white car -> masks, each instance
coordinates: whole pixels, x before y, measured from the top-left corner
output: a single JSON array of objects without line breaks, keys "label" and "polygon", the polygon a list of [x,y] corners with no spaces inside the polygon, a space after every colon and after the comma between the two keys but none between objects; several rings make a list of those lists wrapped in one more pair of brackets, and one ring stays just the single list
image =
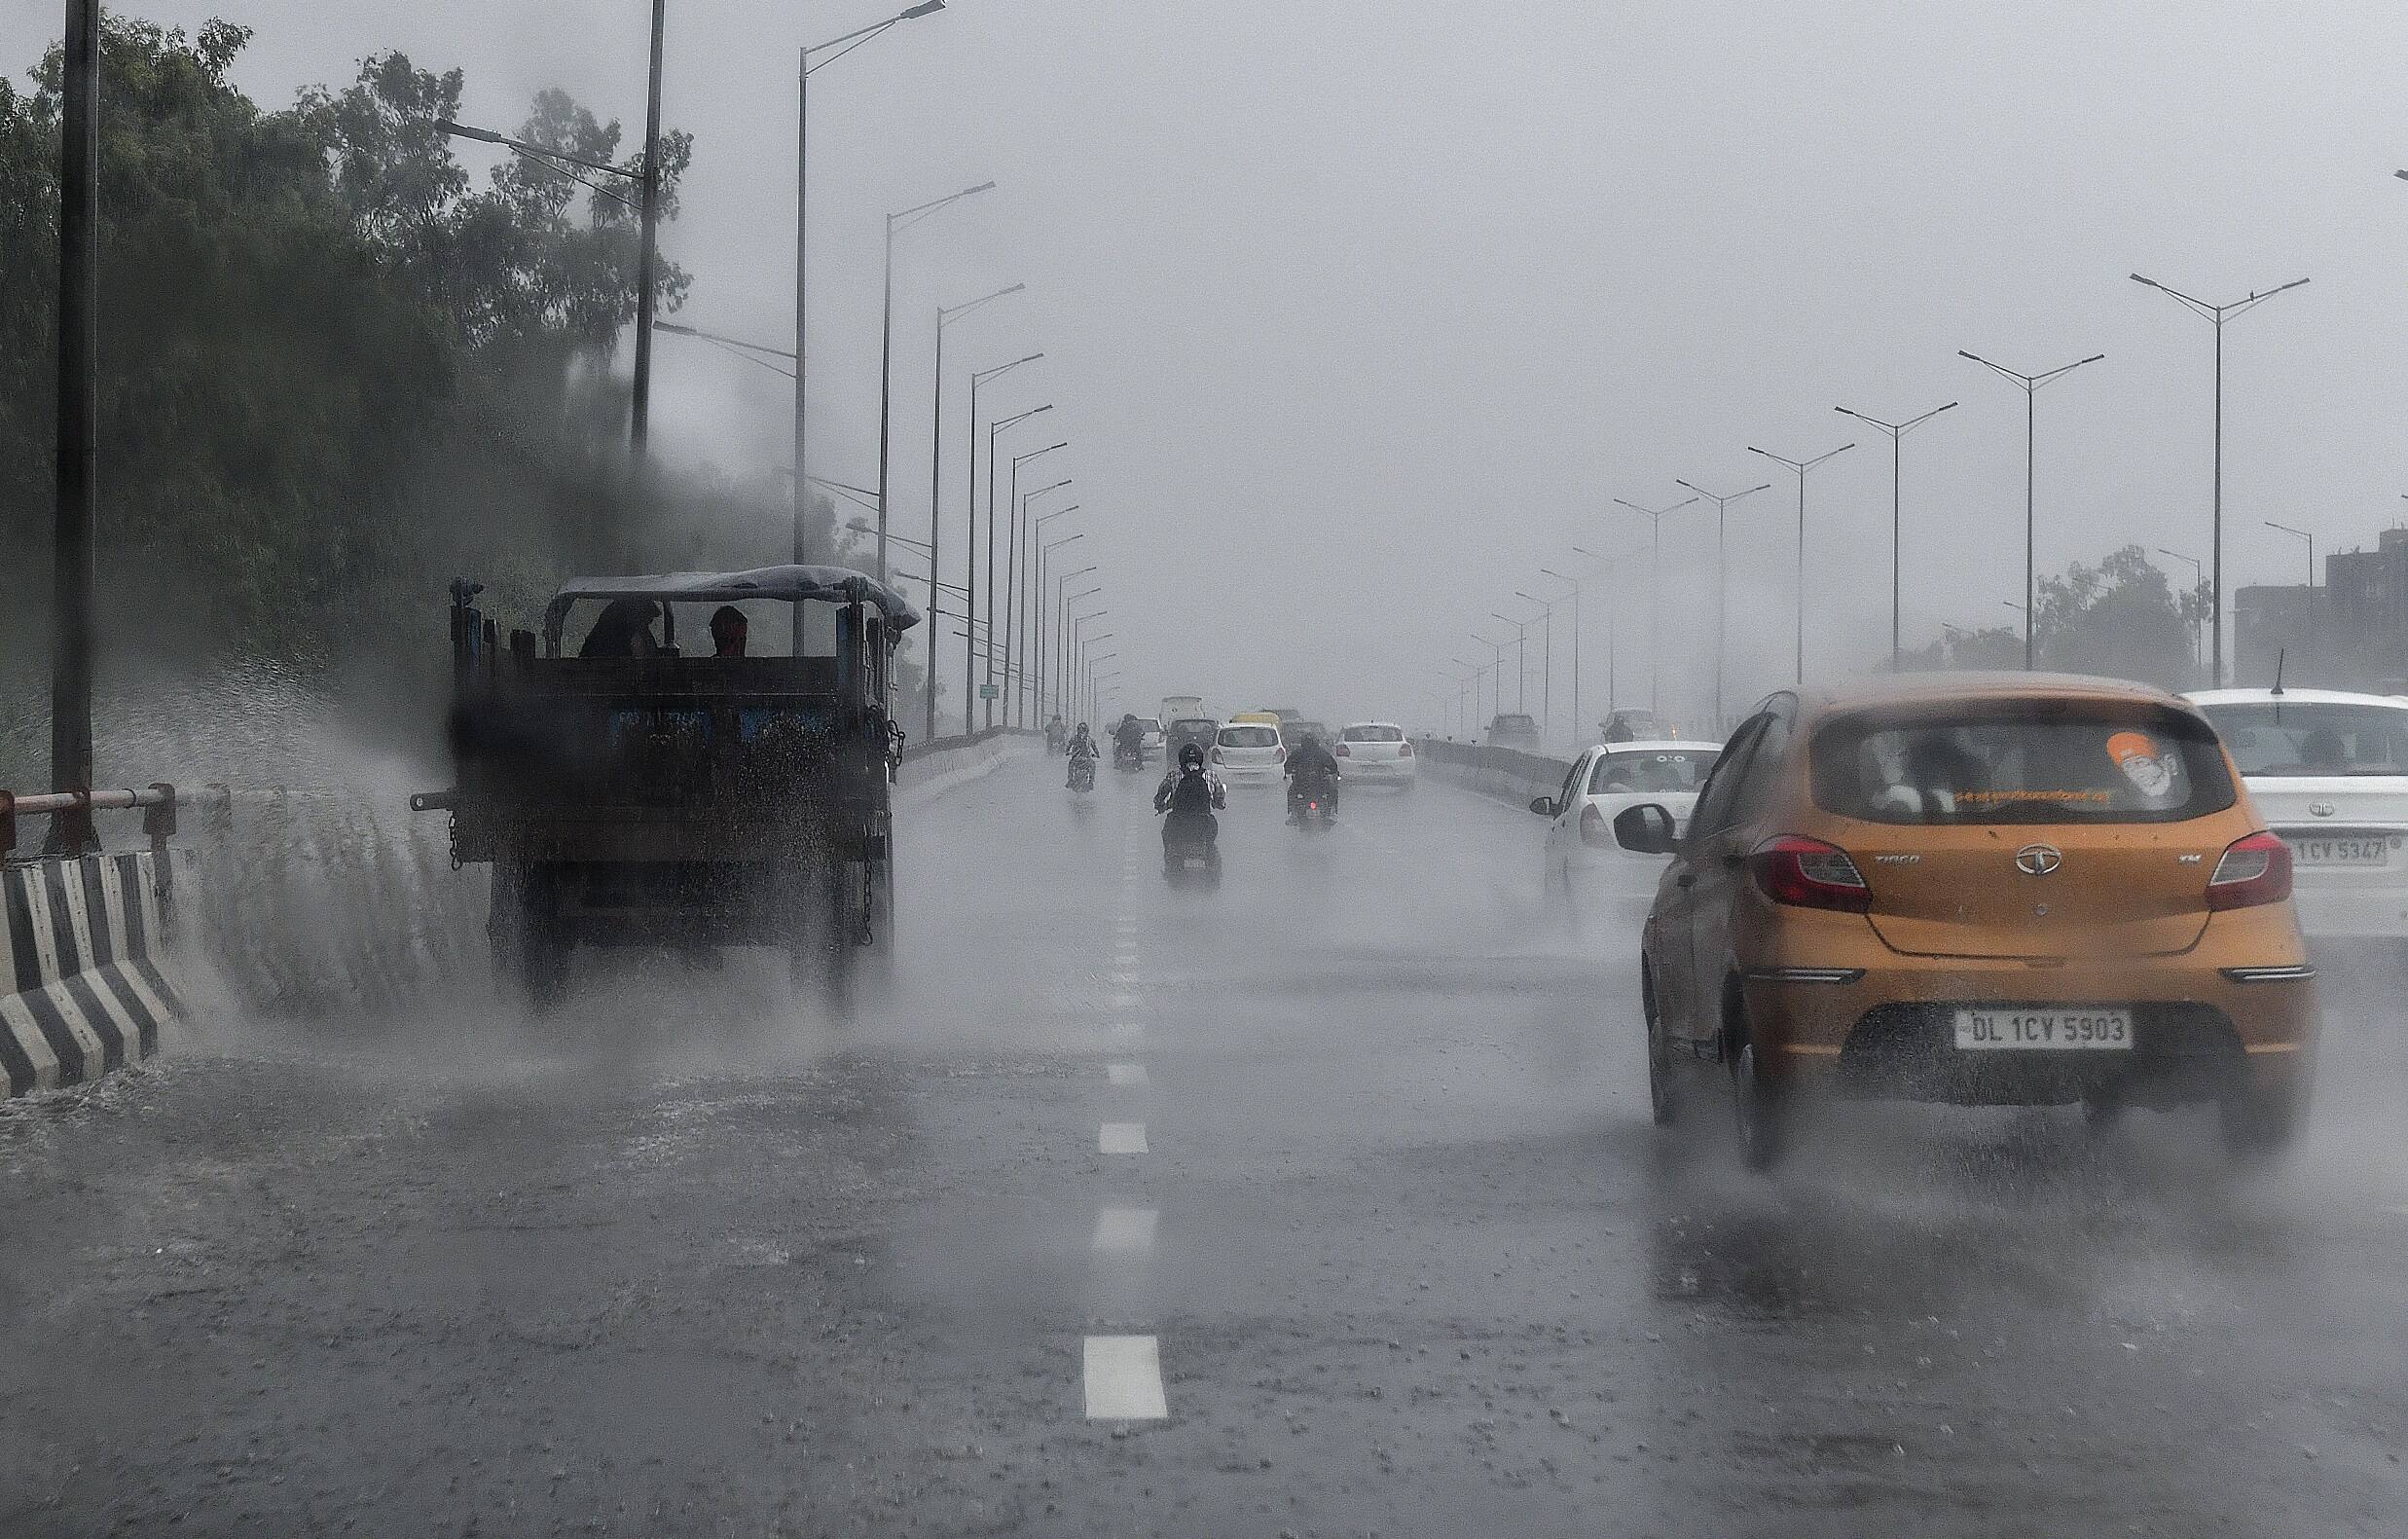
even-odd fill
[{"label": "white car", "polygon": [[1332,751],[1340,763],[1341,778],[1346,785],[1388,785],[1409,789],[1417,781],[1417,764],[1414,748],[1400,724],[1385,722],[1357,722],[1340,727]]},{"label": "white car", "polygon": [[1140,729],[1141,762],[1160,759],[1164,751],[1165,737],[1161,721],[1156,718],[1140,717],[1135,719]]},{"label": "white car", "polygon": [[2235,688],[2188,694],[2218,731],[2269,825],[2293,850],[2294,904],[2303,932],[2317,937],[2408,937],[2408,700],[2326,690]]},{"label": "white car", "polygon": [[1278,786],[1284,782],[1287,752],[1278,726],[1261,722],[1229,722],[1219,727],[1209,763],[1229,787]]},{"label": "white car", "polygon": [[1555,889],[1597,886],[1650,901],[1665,858],[1634,854],[1623,849],[1612,828],[1615,818],[1626,808],[1647,803],[1662,805],[1673,815],[1676,830],[1684,829],[1691,810],[1722,749],[1719,743],[1685,740],[1655,740],[1597,745],[1581,752],[1555,794],[1535,799],[1530,810],[1550,820],[1544,852],[1546,877]]}]

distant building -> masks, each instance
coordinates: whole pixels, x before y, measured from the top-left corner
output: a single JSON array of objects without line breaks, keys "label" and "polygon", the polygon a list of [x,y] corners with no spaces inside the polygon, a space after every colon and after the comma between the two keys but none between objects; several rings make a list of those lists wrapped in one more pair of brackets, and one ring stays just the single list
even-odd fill
[{"label": "distant building", "polygon": [[2330,553],[2324,559],[2323,583],[2313,593],[2302,584],[2243,586],[2233,597],[2235,683],[2261,687],[2272,682],[2278,659],[2283,657],[2286,682],[2387,692],[2408,692],[2408,527],[2382,531],[2376,549]]},{"label": "distant building", "polygon": [[2408,690],[2408,527],[2382,531],[2376,549],[2334,553],[2326,557],[2323,611],[2331,616],[2333,636],[2329,642],[2337,681],[2387,692]]}]

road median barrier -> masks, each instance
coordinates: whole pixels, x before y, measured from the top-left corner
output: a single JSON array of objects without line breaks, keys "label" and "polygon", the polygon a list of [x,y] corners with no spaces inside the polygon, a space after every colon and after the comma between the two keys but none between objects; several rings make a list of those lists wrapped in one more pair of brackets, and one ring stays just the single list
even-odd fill
[{"label": "road median barrier", "polygon": [[935,797],[943,791],[991,773],[1012,758],[1027,756],[1041,749],[1042,735],[1023,729],[998,727],[962,737],[946,738],[905,748],[894,787],[899,797],[915,801]]},{"label": "road median barrier", "polygon": [[1522,808],[1537,796],[1555,796],[1570,772],[1572,761],[1510,749],[1426,737],[1418,741],[1419,774]]},{"label": "road median barrier", "polygon": [[173,910],[171,858],[146,850],[16,861],[0,867],[0,898],[5,899],[5,926],[0,928],[0,1056],[11,1097],[84,1082],[160,1051],[163,1032],[184,1012],[166,964]]}]

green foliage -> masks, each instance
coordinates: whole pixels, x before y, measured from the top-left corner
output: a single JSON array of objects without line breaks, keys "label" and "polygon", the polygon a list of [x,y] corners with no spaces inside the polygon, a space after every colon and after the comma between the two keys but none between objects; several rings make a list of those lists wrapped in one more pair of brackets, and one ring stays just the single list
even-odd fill
[{"label": "green foliage", "polygon": [[[99,495],[104,688],[132,649],[199,668],[237,653],[354,669],[362,659],[439,674],[444,579],[473,571],[499,595],[534,601],[570,570],[672,565],[706,552],[743,566],[773,559],[790,543],[786,489],[667,476],[638,487],[626,450],[627,395],[609,366],[636,308],[638,225],[623,179],[506,158],[480,188],[434,125],[458,111],[462,74],[426,72],[394,52],[370,56],[342,91],[310,90],[288,111],[265,111],[229,83],[249,32],[213,20],[196,36],[111,14],[102,33]],[[48,552],[53,497],[60,54],[54,48],[22,91],[0,81],[0,537],[9,553],[0,587],[0,709],[29,720],[47,649]],[[555,90],[538,94],[517,136],[604,165],[621,164],[621,130]],[[665,133],[660,167],[664,218],[674,218],[691,138]],[[663,261],[655,292],[667,311],[688,293],[689,275]]]},{"label": "green foliage", "polygon": [[2047,668],[2144,680],[2171,687],[2185,687],[2195,676],[2193,627],[2163,569],[2151,563],[2141,546],[2128,545],[2105,556],[2096,568],[2075,564],[2061,576],[2041,581],[2037,616],[2040,662]]}]

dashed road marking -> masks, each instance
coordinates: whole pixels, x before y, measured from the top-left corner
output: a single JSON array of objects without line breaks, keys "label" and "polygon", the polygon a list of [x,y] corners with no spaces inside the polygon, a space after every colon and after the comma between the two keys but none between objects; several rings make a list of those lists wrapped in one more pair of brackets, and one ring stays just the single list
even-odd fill
[{"label": "dashed road marking", "polygon": [[1091,1247],[1098,1252],[1124,1254],[1150,1252],[1153,1247],[1159,1213],[1156,1209],[1109,1206],[1099,1211]]},{"label": "dashed road marking", "polygon": [[1084,1338],[1084,1389],[1088,1419],[1124,1420],[1162,1419],[1168,1416],[1161,1377],[1157,1339],[1151,1336],[1091,1336]]},{"label": "dashed road marking", "polygon": [[1142,1086],[1149,1084],[1149,1078],[1146,1065],[1115,1063],[1108,1066],[1108,1077],[1111,1084]]},{"label": "dashed road marking", "polygon": [[1099,1132],[1099,1152],[1108,1154],[1144,1154],[1149,1153],[1145,1124],[1141,1122],[1109,1122],[1101,1124]]}]

